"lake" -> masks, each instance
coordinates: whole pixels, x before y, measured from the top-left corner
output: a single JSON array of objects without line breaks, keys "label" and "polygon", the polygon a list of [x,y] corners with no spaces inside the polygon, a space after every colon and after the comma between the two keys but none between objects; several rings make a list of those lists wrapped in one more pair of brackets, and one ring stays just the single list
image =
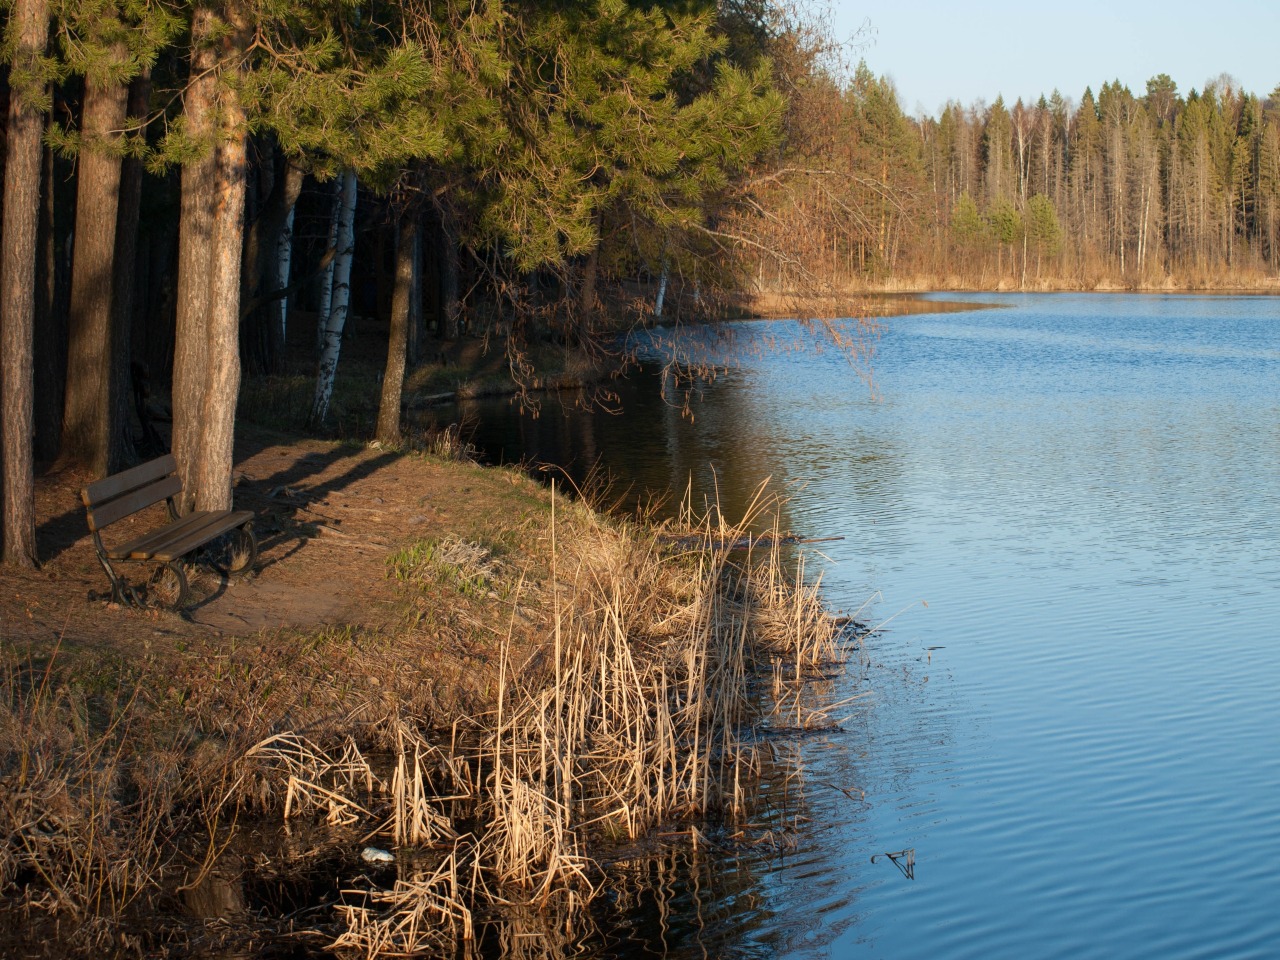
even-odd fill
[{"label": "lake", "polygon": [[[626,387],[622,416],[563,411],[551,400],[535,422],[485,407],[477,442],[494,456],[602,466],[636,499],[645,490],[692,487],[732,511],[765,476],[789,497],[783,524],[802,537],[844,537],[823,545],[825,593],[831,606],[892,622],[867,642],[866,654],[829,695],[868,691],[839,731],[798,742],[809,806],[795,848],[778,855],[740,851],[643,867],[671,881],[642,904],[616,908],[612,933],[595,947],[597,956],[870,957],[1264,957],[1280,952],[1280,299],[1259,296],[984,295],[938,297],[996,305],[991,308],[886,319],[874,359],[874,396],[835,349],[804,349],[812,338],[794,322],[737,325],[734,366],[703,392],[690,423],[650,372]],[[873,854],[915,850],[914,879]]]}]

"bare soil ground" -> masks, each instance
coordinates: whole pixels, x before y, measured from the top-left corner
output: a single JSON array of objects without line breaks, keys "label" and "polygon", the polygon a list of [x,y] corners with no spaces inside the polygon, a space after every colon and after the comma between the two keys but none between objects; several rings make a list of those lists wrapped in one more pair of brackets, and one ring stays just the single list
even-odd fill
[{"label": "bare soil ground", "polygon": [[[0,640],[40,657],[58,647],[63,655],[154,655],[224,638],[343,624],[375,626],[392,615],[396,589],[387,577],[387,554],[405,542],[478,527],[501,513],[501,472],[463,468],[464,487],[459,488],[459,466],[374,447],[292,437],[242,425],[233,476],[236,507],[255,510],[260,553],[254,574],[231,582],[210,571],[197,571],[192,583],[194,601],[181,615],[158,609],[138,609],[109,602],[109,583],[96,558],[78,490],[93,478],[70,470],[47,474],[37,480],[37,521],[42,567],[35,571],[4,570],[0,577]],[[107,529],[104,540],[123,540],[165,520],[162,504]],[[147,564],[124,564],[120,569],[131,582],[144,582],[151,569]]]}]

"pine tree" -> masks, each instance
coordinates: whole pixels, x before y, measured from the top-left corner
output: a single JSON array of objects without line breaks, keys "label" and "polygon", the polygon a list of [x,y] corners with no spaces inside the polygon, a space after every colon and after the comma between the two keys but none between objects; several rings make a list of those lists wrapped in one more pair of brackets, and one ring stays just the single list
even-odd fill
[{"label": "pine tree", "polygon": [[3,495],[3,562],[29,567],[37,563],[33,462],[33,343],[35,323],[35,286],[36,242],[41,166],[41,136],[47,99],[41,61],[45,51],[49,25],[48,7],[43,0],[15,0],[5,32],[5,54],[10,66],[10,92],[4,181],[3,248],[0,254],[0,431]]}]

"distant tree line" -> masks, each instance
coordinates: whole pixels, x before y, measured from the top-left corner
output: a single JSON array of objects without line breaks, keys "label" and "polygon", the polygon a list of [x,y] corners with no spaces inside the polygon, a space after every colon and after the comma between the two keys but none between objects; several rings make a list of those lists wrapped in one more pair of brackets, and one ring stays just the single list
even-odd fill
[{"label": "distant tree line", "polygon": [[755,214],[739,226],[769,247],[785,236],[797,240],[793,264],[761,257],[756,282],[761,289],[809,284],[815,272],[839,288],[899,284],[1005,286],[1204,286],[1251,283],[1280,273],[1280,86],[1265,99],[1241,90],[1225,75],[1184,96],[1164,73],[1151,79],[1140,96],[1117,82],[1103,84],[1097,95],[1087,88],[1075,105],[1056,92],[1034,104],[948,105],[937,118],[906,117],[891,84],[860,65],[849,80],[818,76],[802,94],[809,148],[794,163],[806,176],[774,183]]}]

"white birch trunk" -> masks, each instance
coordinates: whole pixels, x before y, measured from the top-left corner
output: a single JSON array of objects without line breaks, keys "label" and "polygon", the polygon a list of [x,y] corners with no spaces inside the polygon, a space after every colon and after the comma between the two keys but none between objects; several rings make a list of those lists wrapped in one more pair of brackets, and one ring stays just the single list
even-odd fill
[{"label": "white birch trunk", "polygon": [[331,301],[327,320],[322,329],[322,340],[315,392],[309,422],[315,427],[324,421],[330,401],[340,352],[342,335],[349,310],[351,272],[354,249],[354,226],[357,190],[355,171],[348,170],[343,173],[339,214],[336,221],[336,253],[333,263],[333,275]]},{"label": "white birch trunk", "polygon": [[[325,334],[331,311],[336,257],[331,259],[321,276],[321,286],[317,317],[316,339],[317,357],[323,351]],[[341,189],[342,181],[338,181],[333,195],[332,212],[330,219],[327,249],[337,249],[338,223],[341,213]]]},{"label": "white birch trunk", "polygon": [[655,320],[661,320],[663,313],[666,290],[667,290],[669,269],[668,264],[664,258],[662,264],[658,288],[655,300],[654,313]]},{"label": "white birch trunk", "polygon": [[[277,242],[276,259],[276,273],[277,289],[282,290],[288,287],[290,278],[294,220],[296,205],[290,209]],[[281,297],[279,307],[280,341],[283,345],[286,340],[289,297]]]}]

